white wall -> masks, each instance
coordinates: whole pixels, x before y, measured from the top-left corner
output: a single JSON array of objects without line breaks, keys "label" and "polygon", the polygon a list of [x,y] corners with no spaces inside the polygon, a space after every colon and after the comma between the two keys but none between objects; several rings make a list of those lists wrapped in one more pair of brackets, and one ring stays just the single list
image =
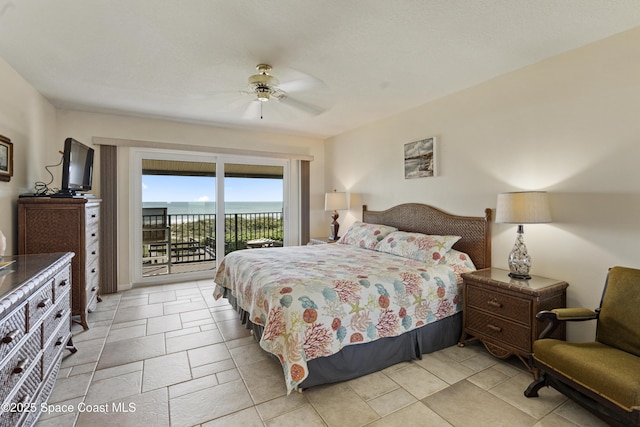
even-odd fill
[{"label": "white wall", "polygon": [[[323,140],[314,138],[232,129],[106,114],[100,114],[59,110],[57,140],[62,141],[69,135],[80,141],[90,144],[94,136],[130,140],[137,140],[177,144],[209,146],[282,153],[308,154],[315,158],[310,164],[311,177],[312,222],[317,223],[321,218],[320,204],[324,191],[323,179],[324,159]],[[129,161],[129,148],[120,148],[118,159],[119,176],[118,229],[119,242],[118,255],[118,289],[127,289],[131,283],[131,272],[129,246]],[[94,162],[94,194],[99,195],[99,153]]]},{"label": "white wall", "polygon": [[1,58],[0,59],[0,91],[2,98],[0,105],[0,133],[12,141],[14,150],[14,174],[9,182],[0,182],[0,229],[7,238],[7,249],[5,255],[17,254],[17,198],[20,193],[32,191],[33,183],[41,180],[48,181],[49,177],[43,165],[57,163],[60,157],[56,150],[48,145],[56,133],[56,109]]},{"label": "white wall", "polygon": [[[532,273],[569,281],[568,305],[597,308],[608,267],[619,265],[640,268],[639,246],[640,236],[640,118],[640,29],[635,29],[511,73],[396,116],[329,139],[326,144],[325,189],[335,188],[352,192],[351,211],[343,217],[343,228],[361,217],[360,207],[363,202],[373,209],[385,209],[402,202],[420,202],[434,205],[454,214],[481,216],[485,207],[495,208],[497,193],[532,189],[549,191],[554,223],[525,226],[525,241],[533,260]],[[440,176],[406,181],[403,176],[403,144],[434,135],[438,139]],[[516,225],[493,224],[492,262],[495,267],[507,268],[506,259],[516,237]],[[569,328],[569,338],[592,339],[594,325],[585,323]]]}]

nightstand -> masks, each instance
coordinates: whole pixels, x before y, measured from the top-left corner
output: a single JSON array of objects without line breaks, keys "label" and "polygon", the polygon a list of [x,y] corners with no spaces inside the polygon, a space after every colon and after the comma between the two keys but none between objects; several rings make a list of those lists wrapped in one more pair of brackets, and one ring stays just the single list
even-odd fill
[{"label": "nightstand", "polygon": [[329,237],[312,237],[310,240],[309,245],[328,244],[336,243],[338,241],[336,240],[330,240]]},{"label": "nightstand", "polygon": [[[518,280],[510,278],[507,270],[490,268],[462,274],[464,286],[463,309],[463,329],[459,347],[472,340],[480,340],[491,354],[503,359],[513,355],[517,356],[537,378],[538,372],[531,367],[529,360],[534,342],[547,324],[537,320],[535,316],[539,311],[565,307],[567,282],[533,275],[530,280]],[[558,339],[565,340],[565,329],[563,324],[551,336]]]}]

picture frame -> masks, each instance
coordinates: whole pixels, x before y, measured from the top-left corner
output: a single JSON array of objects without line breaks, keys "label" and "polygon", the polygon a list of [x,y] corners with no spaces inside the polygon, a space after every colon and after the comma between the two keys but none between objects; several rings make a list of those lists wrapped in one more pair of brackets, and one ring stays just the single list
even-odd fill
[{"label": "picture frame", "polygon": [[9,182],[13,174],[13,145],[9,138],[4,136],[0,135],[0,181]]},{"label": "picture frame", "polygon": [[435,136],[404,144],[404,161],[405,179],[411,179],[437,176],[437,144]]}]

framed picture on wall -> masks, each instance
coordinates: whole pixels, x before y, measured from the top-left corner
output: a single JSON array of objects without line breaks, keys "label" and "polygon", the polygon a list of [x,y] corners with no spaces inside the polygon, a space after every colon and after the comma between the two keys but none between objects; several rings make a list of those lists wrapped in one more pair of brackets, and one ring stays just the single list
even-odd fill
[{"label": "framed picture on wall", "polygon": [[409,179],[427,177],[432,177],[437,175],[436,151],[436,137],[432,137],[408,143],[404,145],[404,159],[405,179]]},{"label": "framed picture on wall", "polygon": [[9,182],[13,173],[13,145],[9,139],[1,135],[0,136],[0,181],[4,181]]}]

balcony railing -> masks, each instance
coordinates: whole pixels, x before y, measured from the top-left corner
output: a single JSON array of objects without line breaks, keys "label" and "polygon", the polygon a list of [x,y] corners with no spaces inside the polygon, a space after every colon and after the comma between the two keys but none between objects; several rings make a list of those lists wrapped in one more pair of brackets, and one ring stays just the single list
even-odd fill
[{"label": "balcony railing", "polygon": [[[143,268],[152,266],[155,273],[149,274],[164,274],[172,272],[172,266],[179,264],[209,262],[216,261],[216,214],[156,214],[151,215],[143,215]],[[236,250],[260,246],[281,246],[283,239],[283,212],[264,212],[262,213],[243,213],[225,214],[225,233],[224,237],[225,255]],[[166,266],[164,273],[158,273],[157,267]]]}]

